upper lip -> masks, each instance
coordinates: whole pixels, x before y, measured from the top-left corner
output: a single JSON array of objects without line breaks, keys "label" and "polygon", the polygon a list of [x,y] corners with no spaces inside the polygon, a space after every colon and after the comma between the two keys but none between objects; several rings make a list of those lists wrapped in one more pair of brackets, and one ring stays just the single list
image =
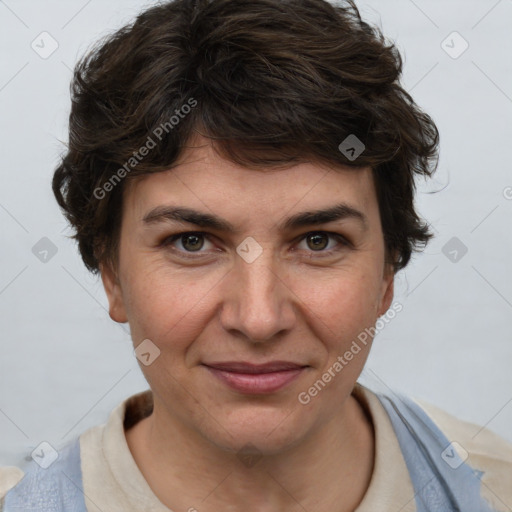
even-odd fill
[{"label": "upper lip", "polygon": [[255,364],[247,362],[231,361],[225,362],[204,363],[206,364],[204,365],[215,369],[237,373],[253,374],[277,372],[278,371],[295,370],[303,368],[308,365],[303,365],[286,361],[273,361],[261,364]]}]

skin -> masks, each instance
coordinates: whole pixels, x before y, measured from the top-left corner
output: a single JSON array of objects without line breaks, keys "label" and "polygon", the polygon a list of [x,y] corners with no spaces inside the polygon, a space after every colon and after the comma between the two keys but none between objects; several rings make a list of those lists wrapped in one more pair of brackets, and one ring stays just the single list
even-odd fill
[{"label": "skin", "polygon": [[[148,366],[140,366],[154,394],[154,412],[125,433],[128,445],[141,472],[160,501],[173,510],[273,512],[294,511],[353,511],[361,500],[370,482],[374,457],[374,436],[371,421],[351,393],[367,359],[371,341],[306,406],[298,402],[298,394],[309,389],[349,348],[354,339],[389,309],[393,296],[393,271],[384,264],[384,241],[371,169],[330,168],[311,162],[280,169],[248,170],[219,157],[208,140],[198,137],[183,153],[176,167],[168,171],[137,178],[126,188],[117,269],[101,265],[101,274],[110,305],[110,317],[118,322],[129,322],[135,347],[148,338],[160,349],[160,356]],[[260,363],[282,359],[309,366],[294,381],[269,395],[249,395],[230,389],[201,363],[232,360]],[[141,220],[151,210],[160,205],[183,206],[222,217],[236,227],[234,234],[171,220],[146,224]],[[296,213],[322,209],[344,202],[366,215],[367,229],[356,219],[348,218],[324,224],[283,230],[280,223]],[[235,250],[249,236],[257,240],[263,251],[256,260],[248,264]],[[164,246],[160,243],[172,235],[191,231],[208,233],[199,243],[182,238]],[[320,235],[320,249],[305,235],[317,231],[341,234],[350,244],[344,246],[337,238]],[[258,455],[257,463],[248,466],[237,456],[253,449]]]}]

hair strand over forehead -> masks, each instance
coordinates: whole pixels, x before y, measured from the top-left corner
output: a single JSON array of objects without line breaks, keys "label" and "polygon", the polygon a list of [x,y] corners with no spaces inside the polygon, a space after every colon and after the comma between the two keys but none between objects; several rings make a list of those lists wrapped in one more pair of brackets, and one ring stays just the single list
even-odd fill
[{"label": "hair strand over forehead", "polygon": [[[67,151],[53,174],[53,190],[58,202],[73,227],[83,261],[89,270],[97,272],[101,261],[116,264],[125,182],[137,176],[171,169],[194,134],[198,132],[212,139],[219,154],[251,170],[309,161],[358,168],[371,166],[378,199],[387,257],[395,272],[406,266],[413,252],[433,237],[414,209],[415,176],[431,176],[437,166],[438,131],[432,119],[417,106],[409,94],[401,87],[402,59],[396,47],[385,39],[379,29],[364,22],[352,0],[334,5],[323,0],[175,0],[154,6],[140,14],[134,21],[101,41],[76,64],[71,88],[72,100]],[[364,143],[364,150],[353,162],[337,147],[351,134]]]}]

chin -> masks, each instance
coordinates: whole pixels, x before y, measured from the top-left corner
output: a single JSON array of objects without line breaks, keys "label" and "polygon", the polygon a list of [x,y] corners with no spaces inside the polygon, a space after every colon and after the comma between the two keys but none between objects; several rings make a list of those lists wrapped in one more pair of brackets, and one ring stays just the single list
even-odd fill
[{"label": "chin", "polygon": [[218,423],[210,426],[215,430],[210,430],[206,435],[211,442],[223,450],[237,453],[255,452],[261,455],[275,455],[286,451],[299,444],[307,435],[309,428],[313,425],[308,425],[304,418],[299,418],[286,408],[278,411],[273,407],[265,411],[258,408],[251,411],[245,410],[237,413],[231,412],[228,419],[219,422],[225,429],[219,427]]}]

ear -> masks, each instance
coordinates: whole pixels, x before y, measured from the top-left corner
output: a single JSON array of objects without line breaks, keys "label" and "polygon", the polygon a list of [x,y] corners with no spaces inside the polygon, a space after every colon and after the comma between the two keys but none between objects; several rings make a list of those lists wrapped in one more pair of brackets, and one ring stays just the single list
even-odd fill
[{"label": "ear", "polygon": [[112,269],[110,265],[101,263],[99,266],[103,284],[109,303],[109,315],[111,319],[119,323],[125,323],[128,321],[125,309],[122,291],[119,280],[116,274]]},{"label": "ear", "polygon": [[391,265],[387,265],[383,277],[382,286],[380,298],[380,302],[378,307],[378,311],[377,315],[380,316],[384,315],[391,305],[394,295],[394,273],[393,269]]}]

